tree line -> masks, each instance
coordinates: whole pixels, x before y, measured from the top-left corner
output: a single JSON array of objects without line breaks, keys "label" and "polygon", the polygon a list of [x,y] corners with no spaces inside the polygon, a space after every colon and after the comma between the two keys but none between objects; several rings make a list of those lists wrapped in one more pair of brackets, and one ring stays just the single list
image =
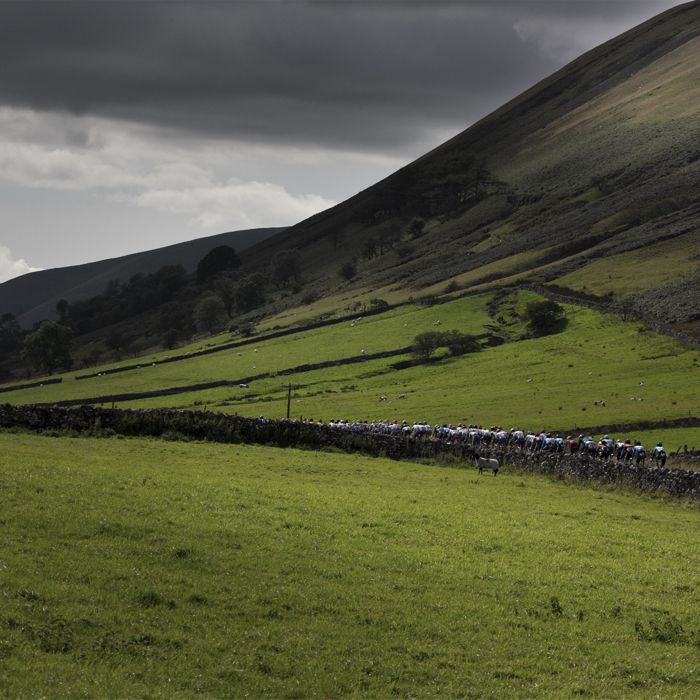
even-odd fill
[{"label": "tree line", "polygon": [[[266,272],[245,273],[241,268],[241,261],[233,248],[223,245],[213,249],[198,263],[196,272],[189,274],[182,265],[167,265],[150,274],[137,273],[124,282],[117,278],[108,281],[103,292],[88,299],[72,302],[62,299],[54,306],[57,320],[47,319],[34,323],[30,330],[23,330],[15,314],[7,313],[0,318],[0,380],[11,378],[7,365],[22,362],[36,370],[50,375],[59,368],[69,370],[72,366],[71,351],[75,339],[95,332],[116,359],[126,352],[136,354],[144,339],[130,337],[127,331],[115,329],[105,336],[106,330],[138,317],[138,333],[155,335],[159,343],[168,350],[200,333],[213,333],[229,328],[241,331],[244,335],[250,332],[250,325],[236,323],[236,317],[251,312],[267,303],[269,285],[282,288],[301,283],[302,258],[297,250],[283,250],[275,253]],[[98,364],[102,357],[102,352],[95,347],[82,362]]]}]

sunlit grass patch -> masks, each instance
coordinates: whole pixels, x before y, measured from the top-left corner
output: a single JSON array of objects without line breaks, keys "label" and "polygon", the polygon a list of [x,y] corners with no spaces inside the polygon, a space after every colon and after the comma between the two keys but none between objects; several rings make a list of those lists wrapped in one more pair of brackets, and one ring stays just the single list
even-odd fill
[{"label": "sunlit grass patch", "polygon": [[0,629],[4,695],[70,697],[84,691],[96,697],[245,696],[455,695],[464,692],[526,698],[561,696],[583,686],[595,697],[653,697],[673,674],[675,691],[690,696],[695,692],[697,609],[697,507],[618,490],[569,485],[506,470],[494,478],[478,477],[474,468],[455,469],[328,453],[146,440],[58,439],[0,434],[0,531],[3,537],[0,578],[4,593]]}]

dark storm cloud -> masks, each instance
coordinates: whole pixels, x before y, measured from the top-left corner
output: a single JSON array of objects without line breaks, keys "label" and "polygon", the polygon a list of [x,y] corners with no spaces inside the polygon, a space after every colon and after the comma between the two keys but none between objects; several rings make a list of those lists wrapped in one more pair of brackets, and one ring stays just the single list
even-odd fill
[{"label": "dark storm cloud", "polygon": [[581,21],[594,19],[601,26],[630,18],[629,26],[669,6],[668,2],[564,1],[480,2],[132,2],[0,2],[0,104],[114,117],[178,128],[193,134],[348,148],[398,149],[421,139],[425,130],[463,128],[561,66],[556,57],[541,51],[536,41],[524,41],[514,27],[519,22]]}]

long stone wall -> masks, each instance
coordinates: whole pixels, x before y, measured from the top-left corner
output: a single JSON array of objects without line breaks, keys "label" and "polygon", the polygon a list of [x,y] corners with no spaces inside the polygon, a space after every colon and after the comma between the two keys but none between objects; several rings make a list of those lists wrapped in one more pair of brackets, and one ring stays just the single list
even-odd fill
[{"label": "long stone wall", "polygon": [[35,382],[27,384],[9,386],[7,387],[0,387],[0,393],[6,392],[17,391],[25,389],[34,388],[54,384],[62,383],[62,378],[54,378],[50,379],[47,379],[40,382]]},{"label": "long stone wall", "polygon": [[392,459],[427,458],[448,455],[461,462],[474,458],[477,452],[470,446],[456,446],[438,441],[359,433],[327,426],[293,421],[253,418],[207,411],[179,411],[168,409],[130,410],[113,409],[90,406],[64,407],[53,405],[18,405],[0,404],[0,427],[10,428],[17,427],[41,432],[48,431],[76,432],[83,434],[121,434],[139,436],[155,436],[170,435],[226,443],[250,443],[320,448],[329,447],[387,457]]},{"label": "long stone wall", "polygon": [[[100,435],[119,434],[138,436],[169,436],[224,443],[248,443],[321,449],[334,448],[350,452],[357,452],[399,460],[448,456],[457,463],[470,465],[477,455],[496,457],[518,469],[580,480],[592,480],[610,484],[627,484],[648,492],[661,491],[677,497],[700,498],[700,471],[674,468],[638,467],[613,461],[605,462],[587,456],[499,451],[495,449],[478,451],[469,445],[455,445],[439,441],[361,433],[294,421],[250,418],[227,414],[202,411],[177,411],[168,409],[124,410],[84,406],[68,408],[51,405],[21,405],[1,404],[0,409],[0,427]],[[700,464],[700,454],[684,454],[688,464]]]},{"label": "long stone wall", "polygon": [[[91,404],[100,404],[139,400],[205,390],[226,386],[238,386],[271,377],[271,373],[261,373],[233,380],[222,380],[214,382],[187,385],[152,391],[105,395],[56,402],[56,406],[73,406]],[[286,376],[338,366],[361,363],[370,360],[383,359],[408,354],[411,350],[410,346],[400,349],[350,357],[338,360],[332,360],[319,363],[301,365],[277,371],[274,376]],[[146,365],[139,369],[148,372],[151,365]]]},{"label": "long stone wall", "polygon": [[516,468],[535,473],[554,475],[563,478],[572,478],[583,481],[596,481],[606,484],[627,484],[646,492],[662,491],[676,497],[700,498],[700,472],[691,470],[672,468],[644,467],[627,464],[613,460],[607,462],[583,455],[514,452],[508,454],[508,461]]},{"label": "long stone wall", "polygon": [[[348,322],[348,316],[333,318],[297,326],[277,331],[270,332],[246,339],[223,344],[218,346],[182,355],[166,356],[162,359],[157,360],[155,364],[163,364],[183,361],[259,343],[268,340],[280,338],[308,331]],[[148,363],[145,359],[141,362],[105,370],[97,374],[75,375],[76,380],[92,379],[105,374],[114,374],[137,370],[154,363]],[[362,314],[363,318],[381,314],[394,309],[404,304],[398,304],[375,309],[363,310]],[[358,314],[350,314],[352,318]]]}]

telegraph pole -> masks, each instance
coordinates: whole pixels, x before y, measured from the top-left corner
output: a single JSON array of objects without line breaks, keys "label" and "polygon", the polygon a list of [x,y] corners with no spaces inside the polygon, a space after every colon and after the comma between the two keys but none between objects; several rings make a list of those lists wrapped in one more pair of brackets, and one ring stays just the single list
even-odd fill
[{"label": "telegraph pole", "polygon": [[290,414],[291,394],[291,383],[289,383],[288,395],[287,410],[287,420],[291,419],[290,418]]}]

